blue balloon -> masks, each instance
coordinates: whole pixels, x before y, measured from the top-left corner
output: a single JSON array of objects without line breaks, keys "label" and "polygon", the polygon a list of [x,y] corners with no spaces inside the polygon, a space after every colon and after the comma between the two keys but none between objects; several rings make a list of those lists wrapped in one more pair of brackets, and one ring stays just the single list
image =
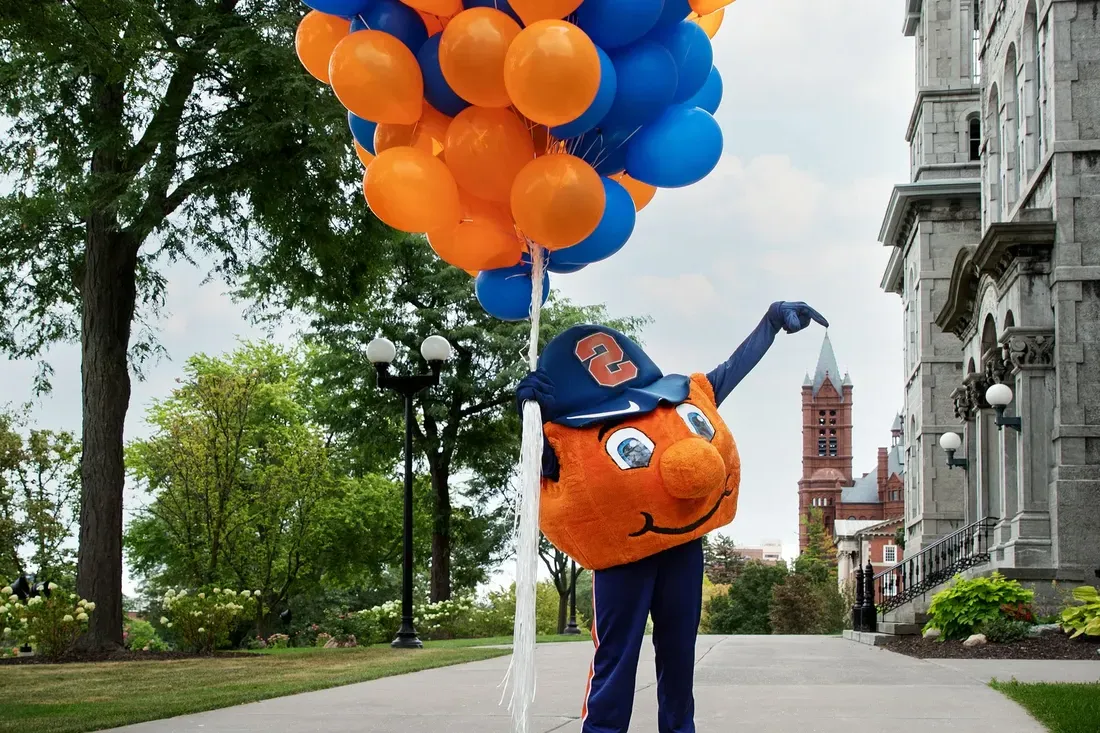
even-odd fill
[{"label": "blue balloon", "polygon": [[349,126],[354,139],[361,146],[373,155],[376,154],[374,140],[377,123],[363,119],[350,112],[348,114]]},{"label": "blue balloon", "polygon": [[[484,310],[491,316],[507,321],[521,321],[529,318],[533,287],[532,278],[532,267],[528,264],[521,264],[513,267],[482,271],[475,279],[475,293]],[[550,291],[549,275],[544,271],[542,303],[545,303]]]},{"label": "blue balloon", "polygon": [[651,40],[645,39],[610,54],[617,76],[616,95],[610,110],[601,123],[601,127],[613,129],[626,128],[635,129],[656,119],[673,100],[678,87],[678,74],[675,61],[669,51],[661,44]]},{"label": "blue balloon", "polygon": [[604,213],[596,229],[586,238],[576,245],[553,251],[549,257],[555,265],[584,265],[604,260],[616,253],[624,246],[634,230],[636,219],[636,211],[634,202],[628,191],[619,183],[608,178],[602,178],[606,201]]},{"label": "blue balloon", "polygon": [[596,49],[600,59],[600,84],[595,98],[586,111],[579,118],[560,126],[550,128],[551,135],[560,140],[564,140],[578,136],[596,127],[608,113],[614,101],[617,87],[617,78],[614,66],[610,58],[598,45]]},{"label": "blue balloon", "polygon": [[559,264],[556,260],[553,252],[547,257],[546,271],[561,274],[569,274],[577,272],[585,268],[588,265],[582,264]]},{"label": "blue balloon", "polygon": [[600,128],[588,132],[581,136],[570,141],[568,148],[573,154],[589,163],[602,176],[614,175],[626,169],[626,144],[635,130],[604,131]]},{"label": "blue balloon", "polygon": [[311,8],[320,12],[345,18],[351,18],[365,11],[373,0],[305,0],[305,4]]},{"label": "blue balloon", "polygon": [[576,11],[576,24],[587,33],[593,42],[604,49],[613,49],[628,45],[641,38],[653,28],[661,16],[665,5],[664,0],[585,0]]},{"label": "blue balloon", "polygon": [[676,24],[684,20],[691,12],[691,8],[688,0],[665,0],[661,15],[653,27],[658,28]]},{"label": "blue balloon", "polygon": [[699,24],[689,21],[684,21],[675,25],[654,31],[648,38],[659,43],[669,51],[677,65],[678,83],[673,102],[681,102],[688,100],[698,92],[706,82],[713,64],[713,49],[709,38]]},{"label": "blue balloon", "polygon": [[424,95],[428,102],[436,109],[445,115],[453,117],[468,107],[469,103],[456,94],[445,79],[441,70],[439,59],[439,47],[442,34],[438,34],[427,39],[416,55],[421,69],[424,82]]},{"label": "blue balloon", "polygon": [[350,30],[352,32],[368,29],[385,32],[395,37],[410,49],[415,56],[428,37],[427,29],[422,19],[414,9],[397,0],[370,0],[368,7],[353,19]]},{"label": "blue balloon", "polygon": [[701,108],[714,115],[719,107],[723,96],[723,82],[717,67],[712,67],[711,71],[704,86],[691,98],[685,104]]},{"label": "blue balloon", "polygon": [[699,181],[711,172],[719,162],[723,146],[722,132],[714,118],[704,110],[684,104],[671,105],[660,119],[639,131],[627,146],[627,172],[632,178],[654,186],[670,188],[687,186]]},{"label": "blue balloon", "polygon": [[463,0],[463,7],[466,9],[477,7],[487,7],[499,10],[509,15],[523,28],[523,22],[519,16],[511,7],[508,0]]}]

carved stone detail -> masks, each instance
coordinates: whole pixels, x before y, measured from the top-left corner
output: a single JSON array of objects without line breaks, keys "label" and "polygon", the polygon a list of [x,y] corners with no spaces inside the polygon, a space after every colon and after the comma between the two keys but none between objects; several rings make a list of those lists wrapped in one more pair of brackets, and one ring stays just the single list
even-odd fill
[{"label": "carved stone detail", "polygon": [[1008,363],[1009,372],[1013,373],[1022,368],[1040,368],[1053,366],[1055,341],[1053,332],[1048,330],[1021,328],[1008,328],[1001,338],[1004,361]]},{"label": "carved stone detail", "polygon": [[1003,383],[1009,370],[1002,356],[1002,349],[998,347],[993,347],[983,354],[984,373],[987,383],[987,387],[993,384]]},{"label": "carved stone detail", "polygon": [[985,395],[988,388],[992,383],[989,378],[985,373],[975,373],[968,376],[964,381],[964,386],[967,392],[971,411],[983,409],[990,409],[991,406],[986,402]]},{"label": "carved stone detail", "polygon": [[974,408],[968,388],[964,385],[955,389],[951,394],[954,405],[954,411],[955,417],[964,422],[968,421],[971,417]]}]

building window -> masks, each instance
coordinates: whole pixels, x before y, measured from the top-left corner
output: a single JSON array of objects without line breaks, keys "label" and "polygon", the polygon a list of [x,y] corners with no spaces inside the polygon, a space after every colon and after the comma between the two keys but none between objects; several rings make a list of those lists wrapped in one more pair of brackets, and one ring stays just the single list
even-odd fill
[{"label": "building window", "polygon": [[837,456],[837,438],[829,438],[829,455],[833,457]]},{"label": "building window", "polygon": [[852,515],[848,517],[849,522],[850,521],[852,521],[856,520],[856,516]]},{"label": "building window", "polygon": [[1046,40],[1046,27],[1044,23],[1043,33],[1036,32],[1036,39],[1035,102],[1036,133],[1038,137],[1037,143],[1038,153],[1036,165],[1045,153],[1045,141],[1043,121],[1044,115],[1045,97],[1043,88],[1044,80],[1043,69]]},{"label": "building window", "polygon": [[822,438],[818,440],[818,456],[822,457],[826,456],[826,439]]},{"label": "building window", "polygon": [[834,436],[837,435],[837,430],[835,429],[831,429],[829,434]]},{"label": "building window", "polygon": [[969,119],[968,128],[969,152],[969,161],[980,161],[981,149],[981,125],[979,116],[975,115]]},{"label": "building window", "polygon": [[980,14],[981,12],[979,0],[974,0],[972,7],[972,21],[971,44],[972,84],[976,85],[980,85],[981,81],[981,62],[980,58],[981,46],[981,25]]},{"label": "building window", "polygon": [[829,413],[830,416],[836,416],[836,411],[834,410],[830,410]]},{"label": "building window", "polygon": [[897,557],[897,546],[893,545],[885,545],[883,548],[883,562],[887,564],[895,564],[898,562]]}]

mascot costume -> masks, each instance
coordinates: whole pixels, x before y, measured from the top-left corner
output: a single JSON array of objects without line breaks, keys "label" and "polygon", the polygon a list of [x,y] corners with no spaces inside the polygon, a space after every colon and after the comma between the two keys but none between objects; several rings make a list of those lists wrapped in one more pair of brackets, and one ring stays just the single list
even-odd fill
[{"label": "mascot costume", "polygon": [[717,411],[722,402],[767,352],[779,331],[797,332],[816,322],[828,328],[827,320],[804,303],[778,302],[726,362],[706,374],[664,375],[638,345],[614,329],[591,325],[576,326],[555,337],[542,353],[537,366],[516,388],[520,411],[525,400],[538,402],[544,422],[539,528],[554,545],[593,573],[592,635],[595,648],[582,710],[582,733],[627,733],[631,717],[638,660],[648,616],[652,617],[657,676],[659,733],[694,733],[693,673],[704,569],[702,536],[733,521],[736,511],[740,478],[740,460],[734,438]]}]

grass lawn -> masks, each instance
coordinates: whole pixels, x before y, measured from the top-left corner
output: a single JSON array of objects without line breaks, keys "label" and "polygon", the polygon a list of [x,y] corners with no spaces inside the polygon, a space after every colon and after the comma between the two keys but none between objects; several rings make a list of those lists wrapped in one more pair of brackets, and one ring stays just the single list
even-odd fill
[{"label": "grass lawn", "polygon": [[[0,667],[0,730],[27,733],[80,733],[209,710],[271,698],[507,655],[510,650],[473,647],[512,643],[510,637],[430,642],[420,651],[394,650],[385,645],[345,649],[281,649],[256,652],[253,657],[231,657],[153,662],[116,662],[97,664],[19,665]],[[586,635],[573,637],[539,636],[538,642],[590,641]]]},{"label": "grass lawn", "polygon": [[1096,733],[1100,728],[1100,683],[1067,684],[1004,682],[993,681],[990,685],[1021,705],[1035,718],[1048,727],[1051,733]]}]

